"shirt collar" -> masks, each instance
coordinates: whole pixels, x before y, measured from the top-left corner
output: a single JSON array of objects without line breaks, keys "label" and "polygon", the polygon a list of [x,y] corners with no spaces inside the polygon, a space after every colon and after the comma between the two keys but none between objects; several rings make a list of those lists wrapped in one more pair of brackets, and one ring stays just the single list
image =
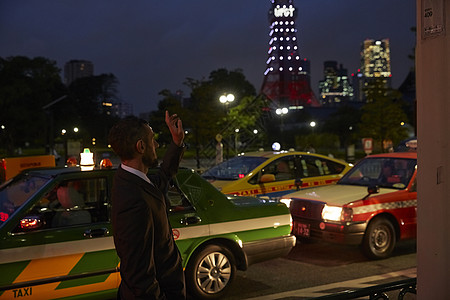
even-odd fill
[{"label": "shirt collar", "polygon": [[133,168],[125,165],[123,164],[121,164],[122,169],[123,169],[141,178],[147,182],[151,184],[153,184],[152,183],[148,177],[144,173],[139,170]]}]

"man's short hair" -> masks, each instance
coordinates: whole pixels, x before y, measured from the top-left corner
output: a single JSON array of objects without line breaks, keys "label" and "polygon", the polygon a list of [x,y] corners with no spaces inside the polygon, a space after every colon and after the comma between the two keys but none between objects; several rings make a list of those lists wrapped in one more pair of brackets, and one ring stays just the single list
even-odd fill
[{"label": "man's short hair", "polygon": [[148,132],[145,126],[148,126],[148,122],[142,119],[138,118],[134,116],[129,116],[122,119],[115,125],[110,130],[108,139],[111,146],[115,153],[119,156],[121,160],[129,160],[134,158],[135,154],[135,146],[137,141],[142,139],[146,142]]}]

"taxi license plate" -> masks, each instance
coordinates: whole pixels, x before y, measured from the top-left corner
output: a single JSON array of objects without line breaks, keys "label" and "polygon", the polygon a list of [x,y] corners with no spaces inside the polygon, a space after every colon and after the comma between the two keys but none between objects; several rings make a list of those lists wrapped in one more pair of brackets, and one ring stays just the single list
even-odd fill
[{"label": "taxi license plate", "polygon": [[296,235],[304,237],[310,237],[310,224],[297,223],[296,226]]}]

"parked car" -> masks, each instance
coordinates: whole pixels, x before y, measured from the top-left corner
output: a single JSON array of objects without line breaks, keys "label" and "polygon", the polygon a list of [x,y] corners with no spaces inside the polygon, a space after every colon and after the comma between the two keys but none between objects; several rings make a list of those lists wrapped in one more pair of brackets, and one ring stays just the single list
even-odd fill
[{"label": "parked car", "polygon": [[264,196],[277,198],[300,187],[310,187],[330,184],[334,183],[342,177],[347,171],[351,169],[352,165],[340,160],[318,154],[303,152],[252,152],[232,158],[209,169],[202,174],[202,177],[206,179],[225,194],[229,194],[245,196]]},{"label": "parked car", "polygon": [[405,152],[403,153],[390,153],[367,156],[357,164],[334,185],[305,189],[286,195],[281,200],[289,205],[291,214],[293,218],[293,233],[299,238],[311,238],[352,245],[361,245],[364,253],[370,258],[376,259],[388,257],[392,252],[398,240],[416,238],[417,208],[417,186],[416,182],[417,164],[417,152]]},{"label": "parked car", "polygon": [[[114,247],[110,214],[111,206],[111,185],[115,170],[111,169],[84,171],[76,167],[27,170],[0,186],[0,299],[9,299],[23,297],[37,299],[62,298],[82,295],[97,299],[114,298],[120,281],[119,260]],[[181,253],[185,270],[188,291],[196,299],[212,299],[221,297],[233,282],[237,269],[244,270],[250,265],[256,262],[286,255],[295,244],[295,236],[291,235],[291,219],[288,208],[282,203],[274,201],[265,201],[252,197],[227,197],[192,170],[180,169],[167,195],[171,205],[169,215],[174,237]]]}]

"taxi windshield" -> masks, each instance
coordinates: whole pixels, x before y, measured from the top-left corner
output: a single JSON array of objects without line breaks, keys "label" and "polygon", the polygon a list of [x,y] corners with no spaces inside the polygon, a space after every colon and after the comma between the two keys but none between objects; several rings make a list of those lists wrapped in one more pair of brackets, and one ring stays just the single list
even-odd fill
[{"label": "taxi windshield", "polygon": [[268,159],[264,157],[244,156],[239,156],[230,159],[217,165],[209,169],[202,174],[202,177],[206,179],[223,180],[236,180],[241,178],[245,176],[254,169]]},{"label": "taxi windshield", "polygon": [[367,158],[363,160],[342,177],[338,182],[338,184],[367,186],[376,185],[380,187],[388,188],[403,189],[407,187],[416,168],[416,160],[412,159],[398,158],[385,157],[381,158]]},{"label": "taxi windshield", "polygon": [[42,187],[51,179],[41,177],[26,175],[19,175],[11,180],[5,183],[0,186],[0,227],[5,222],[23,205]]}]

